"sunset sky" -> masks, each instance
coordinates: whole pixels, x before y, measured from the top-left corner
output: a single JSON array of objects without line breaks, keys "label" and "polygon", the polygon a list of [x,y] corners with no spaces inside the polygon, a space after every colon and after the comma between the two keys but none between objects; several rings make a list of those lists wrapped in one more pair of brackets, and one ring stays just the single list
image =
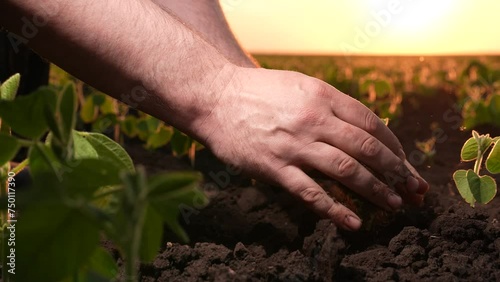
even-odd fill
[{"label": "sunset sky", "polygon": [[392,0],[388,1],[358,0],[220,0],[231,27],[243,46],[252,53],[313,54],[408,54],[416,55],[437,54],[500,54],[500,0]]}]

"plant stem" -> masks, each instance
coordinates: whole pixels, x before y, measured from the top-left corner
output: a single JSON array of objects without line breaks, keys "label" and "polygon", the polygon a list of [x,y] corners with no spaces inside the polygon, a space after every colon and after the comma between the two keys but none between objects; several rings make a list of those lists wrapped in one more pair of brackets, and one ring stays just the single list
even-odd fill
[{"label": "plant stem", "polygon": [[92,200],[96,200],[118,192],[123,191],[123,187],[116,187],[118,188],[111,189],[103,192],[94,196],[93,196]]},{"label": "plant stem", "polygon": [[29,147],[34,145],[36,143],[34,142],[29,140],[19,139],[17,141],[21,146],[25,147]]},{"label": "plant stem", "polygon": [[481,169],[481,165],[483,160],[483,155],[484,155],[480,148],[478,148],[478,156],[475,162],[474,167],[474,171],[478,176],[479,174]]},{"label": "plant stem", "polygon": [[136,198],[133,206],[132,217],[127,228],[129,236],[128,236],[131,240],[127,246],[129,246],[126,251],[127,255],[126,260],[126,281],[131,282],[136,282],[138,278],[138,273],[136,265],[139,263],[139,256],[141,244],[143,228],[145,219],[147,204],[147,195],[148,191],[144,169],[138,168],[136,182],[132,184],[138,187],[127,187],[133,190]]},{"label": "plant stem", "polygon": [[20,172],[29,164],[29,160],[27,159],[25,159],[14,168],[13,167],[12,172],[16,174],[16,175]]},{"label": "plant stem", "polygon": [[58,170],[55,166],[53,161],[50,158],[45,151],[43,147],[44,145],[41,143],[36,142],[35,145],[36,147],[40,152],[45,161],[49,164],[51,168],[58,178],[60,181],[59,177],[60,178],[58,171]]}]

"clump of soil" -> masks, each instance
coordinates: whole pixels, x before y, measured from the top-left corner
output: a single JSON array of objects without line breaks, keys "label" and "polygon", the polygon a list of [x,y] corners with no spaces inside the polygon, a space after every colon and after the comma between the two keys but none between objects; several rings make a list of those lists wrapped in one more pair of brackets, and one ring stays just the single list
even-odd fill
[{"label": "clump of soil", "polygon": [[[449,117],[443,118],[443,113],[453,108],[453,99],[442,92],[439,96],[409,97],[403,105],[404,115],[392,129],[400,139],[407,152],[415,151],[414,141],[428,139],[438,130],[442,137],[436,145],[437,154],[432,164],[424,163],[416,167],[430,183],[431,188],[422,207],[406,209],[394,215],[390,223],[386,226],[374,225],[370,229],[355,233],[337,230],[335,226],[327,220],[321,220],[281,189],[258,183],[254,185],[250,180],[243,177],[226,174],[231,180],[229,184],[220,175],[227,169],[207,152],[199,152],[197,168],[205,173],[207,187],[216,187],[215,183],[224,184],[211,190],[211,203],[203,210],[194,210],[183,218],[183,223],[192,241],[188,244],[176,242],[175,237],[167,231],[164,248],[153,263],[141,265],[142,281],[365,281],[500,281],[500,199],[498,195],[489,205],[472,208],[461,199],[454,186],[451,175],[457,169],[467,165],[460,163],[459,157],[462,144],[470,136],[470,132],[463,132],[450,123]],[[167,169],[189,169],[187,163],[170,158],[163,152],[145,152],[137,146],[129,146],[128,150],[136,162],[144,164],[150,172]],[[479,132],[500,135],[500,130],[491,128],[480,128]]]}]

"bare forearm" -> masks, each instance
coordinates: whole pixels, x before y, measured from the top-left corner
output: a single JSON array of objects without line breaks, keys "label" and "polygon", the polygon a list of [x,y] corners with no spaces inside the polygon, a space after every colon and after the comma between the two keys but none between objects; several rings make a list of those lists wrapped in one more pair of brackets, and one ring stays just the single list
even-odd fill
[{"label": "bare forearm", "polygon": [[162,8],[175,14],[179,19],[185,23],[191,28],[197,32],[211,44],[215,46],[226,58],[237,65],[245,67],[254,67],[258,65],[257,61],[251,57],[251,55],[244,51],[231,31],[221,8],[218,0],[185,0],[181,1],[177,0],[151,0]]},{"label": "bare forearm", "polygon": [[[148,0],[111,0],[107,1],[91,0],[74,0],[70,1],[52,0],[43,1],[33,0],[4,0],[0,5],[0,23],[10,30],[22,36],[25,19],[38,23],[36,35],[29,38],[29,45],[38,52],[78,77],[111,95],[181,128],[197,137],[204,134],[197,129],[206,117],[231,78],[233,67],[215,48],[203,40],[170,15]],[[50,5],[50,13],[43,12]]]}]

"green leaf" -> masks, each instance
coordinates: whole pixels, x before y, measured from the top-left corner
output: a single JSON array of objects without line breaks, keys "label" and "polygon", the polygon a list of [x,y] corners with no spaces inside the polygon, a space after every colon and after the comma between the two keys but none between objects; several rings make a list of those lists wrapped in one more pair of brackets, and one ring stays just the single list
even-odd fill
[{"label": "green leaf", "polygon": [[90,194],[97,190],[98,188],[111,185],[117,185],[121,183],[119,176],[123,167],[120,167],[114,162],[104,159],[82,159],[76,161],[72,171],[67,172],[66,174],[62,174],[62,179],[61,186],[77,193],[82,194]]},{"label": "green leaf", "polygon": [[18,73],[12,76],[5,81],[4,81],[0,87],[0,100],[5,100],[10,101],[14,100],[15,97],[17,93],[20,83],[20,74]]},{"label": "green leaf", "polygon": [[176,193],[184,194],[185,192],[196,191],[199,184],[202,180],[202,176],[198,173],[188,172],[177,172],[173,173],[166,173],[150,177],[148,183],[149,189],[149,197],[154,201],[161,200],[165,198],[169,199],[171,197]]},{"label": "green leaf", "polygon": [[486,175],[482,176],[478,176],[472,169],[467,172],[467,180],[472,194],[477,202],[482,204],[486,204],[494,198],[497,190],[496,183],[492,177]]},{"label": "green leaf", "polygon": [[493,124],[497,126],[500,126],[500,95],[496,94],[497,95],[492,95],[492,96],[489,102],[489,108],[490,114],[492,117]]},{"label": "green leaf", "polygon": [[188,240],[187,235],[178,221],[181,215],[184,220],[188,220],[187,216],[192,212],[205,206],[208,201],[202,192],[197,188],[202,177],[196,173],[179,172],[154,176],[150,178],[148,184],[150,190],[148,197],[152,206],[164,220],[170,229],[180,238],[184,241]]},{"label": "green leaf", "polygon": [[147,121],[143,118],[139,119],[138,119],[136,123],[136,131],[138,136],[141,140],[146,141],[150,133]]},{"label": "green leaf", "polygon": [[0,153],[0,167],[3,167],[2,166],[13,158],[14,158],[18,151],[21,146],[16,138],[4,133],[0,133],[0,142],[1,146]]},{"label": "green leaf", "polygon": [[122,121],[121,122],[120,127],[122,132],[127,136],[131,138],[136,136],[137,134],[136,125],[137,121],[135,117],[133,116],[126,116],[124,120]]},{"label": "green leaf", "polygon": [[63,136],[58,122],[56,119],[56,115],[57,110],[55,104],[53,108],[51,105],[47,105],[44,109],[44,113],[45,119],[50,130],[49,134],[53,136],[52,137],[51,139],[58,140],[55,142],[61,143],[62,137]]},{"label": "green leaf", "polygon": [[[96,154],[100,159],[104,159],[114,163],[118,166],[131,172],[135,171],[133,163],[127,152],[117,143],[103,134],[97,133],[80,132],[74,131],[74,135],[80,135],[75,138],[75,154],[80,158],[84,157],[87,158],[95,158]],[[93,149],[93,150],[88,146],[90,145]]]},{"label": "green leaf", "polygon": [[29,154],[30,168],[34,183],[36,185],[43,190],[47,191],[51,190],[55,197],[58,193],[61,195],[79,195],[89,197],[99,188],[110,185],[117,185],[121,183],[120,176],[121,168],[113,161],[102,159],[84,159],[74,160],[69,163],[62,163],[46,145],[38,145],[33,147]]},{"label": "green leaf", "polygon": [[154,149],[159,148],[167,144],[171,139],[173,134],[173,130],[170,128],[163,126],[161,126],[157,132],[153,134],[152,134],[148,137],[147,142],[145,146],[148,149]]},{"label": "green leaf", "polygon": [[13,131],[24,137],[31,139],[37,139],[43,135],[47,130],[47,122],[46,122],[44,110],[47,105],[55,105],[56,101],[56,93],[51,89],[47,87],[42,87],[30,95],[17,97],[14,101],[0,101],[0,117],[10,125]]},{"label": "green leaf", "polygon": [[188,136],[176,129],[174,129],[174,131],[173,135],[171,139],[171,147],[174,154],[174,155],[179,156],[185,155],[188,151],[191,145],[192,139]]},{"label": "green leaf", "polygon": [[99,243],[99,232],[96,226],[76,209],[69,208],[60,203],[40,203],[23,210],[22,218],[16,223],[16,281],[28,281],[49,282],[58,281],[78,271],[89,258]]},{"label": "green leaf", "polygon": [[117,110],[115,106],[114,105],[114,99],[106,95],[104,103],[100,105],[100,111],[104,114],[110,114],[117,115]]},{"label": "green leaf", "polygon": [[486,160],[486,167],[488,171],[494,174],[496,174],[500,173],[500,142],[495,142],[495,144],[489,154]]},{"label": "green leaf", "polygon": [[475,116],[476,124],[480,125],[483,124],[490,124],[492,121],[492,117],[489,110],[484,101],[479,101],[475,110]]},{"label": "green leaf", "polygon": [[141,238],[141,242],[140,255],[141,261],[148,262],[152,261],[158,254],[160,249],[163,235],[163,221],[161,216],[155,209],[148,205],[146,212],[143,228],[143,232]]},{"label": "green leaf", "polygon": [[382,98],[385,97],[392,92],[391,90],[391,86],[387,81],[379,80],[375,82],[375,89],[378,98]]},{"label": "green leaf", "polygon": [[90,256],[88,264],[89,271],[98,274],[103,277],[109,279],[115,278],[118,274],[118,268],[116,262],[113,258],[110,253],[101,247],[95,249],[94,253]]},{"label": "green leaf", "polygon": [[103,114],[105,115],[101,115],[93,122],[92,127],[92,131],[95,132],[105,132],[108,128],[117,124],[117,116],[113,114]]},{"label": "green leaf", "polygon": [[[453,174],[453,178],[456,186],[460,194],[464,200],[472,206],[476,205],[475,204],[475,199],[469,186],[469,185],[467,177],[467,172],[469,171],[463,170],[458,170]],[[468,170],[471,171],[473,170]]]},{"label": "green leaf", "polygon": [[36,184],[46,186],[46,191],[57,191],[55,190],[60,178],[59,174],[63,171],[61,162],[54,154],[48,145],[43,145],[37,144],[30,148],[28,155],[30,167],[30,173],[34,181],[35,186]]},{"label": "green leaf", "polygon": [[69,82],[62,90],[58,96],[57,104],[55,109],[47,109],[45,113],[47,123],[50,129],[52,134],[50,142],[51,147],[58,157],[64,160],[72,159],[74,154],[73,145],[72,131],[76,123],[76,115],[77,101],[75,88],[73,83]]},{"label": "green leaf", "polygon": [[148,128],[150,132],[156,132],[161,123],[161,121],[156,118],[152,117],[153,116],[148,116],[146,120],[147,122]]},{"label": "green leaf", "polygon": [[476,127],[478,124],[475,118],[476,114],[475,111],[476,105],[473,100],[469,100],[464,103],[464,104],[462,108],[462,112],[461,114],[463,118],[463,127],[470,129]]},{"label": "green leaf", "polygon": [[161,123],[159,120],[151,116],[147,115],[143,117],[142,117],[137,120],[136,127],[138,136],[141,140],[146,141],[149,136],[157,131]]},{"label": "green leaf", "polygon": [[365,82],[360,85],[360,91],[363,92],[368,92],[370,87],[370,86],[374,84],[374,80],[373,80],[369,79],[371,80],[366,80]]},{"label": "green leaf", "polygon": [[98,153],[94,147],[86,138],[82,136],[82,132],[74,131],[73,132],[73,136],[75,149],[75,153],[74,158],[78,160],[79,159],[83,159],[87,158],[92,159],[98,159],[99,157]]},{"label": "green leaf", "polygon": [[92,97],[94,105],[99,106],[103,105],[106,99],[106,98],[105,94],[99,93],[95,93],[97,94],[92,95]]},{"label": "green leaf", "polygon": [[93,101],[93,97],[94,96],[90,95],[86,97],[81,109],[80,110],[80,117],[84,123],[90,123],[94,121],[95,117],[95,111],[96,107]]},{"label": "green leaf", "polygon": [[76,122],[76,118],[77,100],[75,86],[73,83],[68,83],[64,88],[60,94],[59,99],[60,102],[58,104],[59,106],[58,113],[60,113],[60,126],[63,139],[64,143],[66,144],[72,140],[72,130],[74,129]]},{"label": "green leaf", "polygon": [[478,147],[476,139],[474,137],[470,137],[464,144],[461,150],[461,157],[462,161],[472,161],[476,159],[478,155]]}]

